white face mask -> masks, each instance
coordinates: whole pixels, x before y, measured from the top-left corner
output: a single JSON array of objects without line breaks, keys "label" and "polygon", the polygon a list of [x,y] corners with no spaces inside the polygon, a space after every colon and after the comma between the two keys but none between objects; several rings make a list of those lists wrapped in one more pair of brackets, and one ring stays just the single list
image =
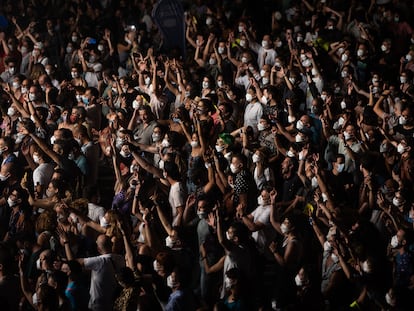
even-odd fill
[{"label": "white face mask", "polygon": [[269,78],[265,77],[263,77],[262,80],[263,85],[267,85],[270,81]]},{"label": "white face mask", "polygon": [[132,174],[137,171],[139,170],[139,166],[137,165],[132,164],[130,167],[130,173]]},{"label": "white face mask", "polygon": [[370,273],[371,271],[370,266],[369,268],[368,262],[366,259],[363,263],[362,261],[361,267],[362,271],[366,273]]},{"label": "white face mask", "polygon": [[34,163],[38,164],[40,160],[39,156],[34,154],[33,157],[33,159]]},{"label": "white face mask", "polygon": [[13,207],[17,205],[18,204],[15,200],[14,202],[10,197],[7,199],[7,204],[11,207]]},{"label": "white face mask", "polygon": [[36,261],[36,266],[37,270],[42,270],[41,265],[41,261],[39,257]]},{"label": "white face mask", "polygon": [[214,58],[210,58],[209,60],[209,64],[211,65],[215,65],[216,64],[216,60]]},{"label": "white face mask", "polygon": [[302,62],[302,66],[306,68],[311,66],[312,64],[311,60],[307,59],[306,59]]},{"label": "white face mask", "polygon": [[231,164],[230,165],[230,169],[233,174],[236,174],[238,171],[238,167],[236,167],[233,163]]},{"label": "white face mask", "polygon": [[198,141],[191,141],[190,146],[191,144],[191,147],[195,148],[199,146],[199,145]]},{"label": "white face mask", "polygon": [[399,119],[399,124],[402,125],[406,125],[407,123],[407,118],[403,116],[400,116]]},{"label": "white face mask", "polygon": [[337,170],[339,173],[343,172],[345,164],[343,163],[337,165]]},{"label": "white face mask", "polygon": [[100,226],[104,228],[108,227],[109,225],[109,224],[105,217],[102,217],[100,220]]},{"label": "white face mask", "polygon": [[217,49],[219,54],[223,54],[225,50],[225,48],[223,47],[218,47],[218,49]]},{"label": "white face mask", "polygon": [[221,80],[219,81],[217,81],[217,86],[220,88],[224,87],[223,86],[223,81]]},{"label": "white face mask", "polygon": [[145,85],[148,86],[149,86],[151,82],[151,78],[150,77],[146,77],[145,80]]},{"label": "white face mask", "polygon": [[29,101],[35,101],[36,99],[36,94],[33,93],[29,93]]},{"label": "white face mask", "polygon": [[381,44],[381,49],[383,52],[387,51],[387,47],[383,44],[382,46]]},{"label": "white face mask", "polygon": [[302,121],[300,120],[298,120],[296,124],[296,127],[299,131],[303,129],[304,127],[304,125]]},{"label": "white face mask", "polygon": [[266,129],[266,127],[261,123],[260,123],[256,126],[258,127],[258,131],[262,131]]},{"label": "white face mask", "polygon": [[125,152],[123,149],[122,151],[121,149],[120,154],[123,158],[127,158],[131,156],[131,153],[129,152]]},{"label": "white face mask", "polygon": [[224,283],[225,289],[229,290],[234,284],[232,283],[234,283],[229,277],[225,276],[224,281]]},{"label": "white face mask", "polygon": [[245,57],[242,57],[241,60],[242,63],[246,64],[248,61],[249,60]]},{"label": "white face mask", "polygon": [[136,100],[135,99],[132,103],[132,107],[134,110],[139,108],[139,102]]},{"label": "white face mask", "polygon": [[215,148],[218,153],[220,153],[224,150],[224,146],[222,145],[215,145]]},{"label": "white face mask", "polygon": [[253,96],[251,94],[247,93],[245,97],[247,102],[251,102],[253,98]]},{"label": "white face mask", "polygon": [[299,275],[297,274],[295,277],[295,282],[297,287],[301,287],[303,286],[303,282]]},{"label": "white face mask", "polygon": [[160,266],[158,262],[156,261],[158,260],[154,260],[153,263],[153,268],[155,272],[161,271],[160,270]]},{"label": "white face mask", "polygon": [[392,201],[392,202],[394,206],[399,207],[403,204],[403,202],[400,198],[394,197]]},{"label": "white face mask", "polygon": [[232,240],[228,231],[226,231],[225,235],[226,233],[226,239],[230,241],[231,240]]},{"label": "white face mask", "polygon": [[400,76],[400,83],[403,84],[407,82],[407,78],[403,76]]},{"label": "white face mask", "polygon": [[280,226],[280,227],[282,234],[284,234],[288,233],[289,229],[289,227],[284,223],[283,222]]},{"label": "white face mask", "polygon": [[207,214],[208,213],[199,211],[198,210],[197,215],[199,219],[203,219],[207,218]]},{"label": "white face mask", "polygon": [[316,189],[318,186],[318,181],[316,176],[315,176],[313,177],[312,177],[311,181],[311,185],[312,189]]},{"label": "white face mask", "polygon": [[362,57],[364,54],[364,50],[360,49],[357,50],[357,55],[358,57]]},{"label": "white face mask", "polygon": [[348,77],[348,72],[346,71],[342,71],[341,73],[341,77],[344,78]]},{"label": "white face mask", "polygon": [[173,280],[171,275],[170,274],[167,278],[167,286],[172,289],[172,288],[176,287],[176,285],[174,281]]},{"label": "white face mask", "polygon": [[390,244],[392,248],[397,248],[399,245],[399,243],[397,235],[394,235],[391,240]]},{"label": "white face mask", "polygon": [[392,298],[388,292],[387,292],[385,296],[386,303],[392,307],[395,307],[396,305],[396,300],[393,296]]},{"label": "white face mask", "polygon": [[260,195],[257,199],[258,206],[264,206],[266,202],[264,200],[262,196]]},{"label": "white face mask", "polygon": [[171,248],[173,248],[175,243],[174,242],[171,237],[172,236],[167,236],[165,240],[165,243],[166,247]]},{"label": "white face mask", "polygon": [[348,59],[348,55],[346,54],[342,54],[341,58],[342,62],[346,62]]},{"label": "white face mask", "polygon": [[256,153],[252,155],[252,162],[255,163],[259,162],[261,160],[259,155],[257,155]]},{"label": "white face mask", "polygon": [[170,144],[167,139],[164,138],[162,141],[161,145],[163,146],[161,147],[169,147],[170,145]]},{"label": "white face mask", "polygon": [[296,80],[295,78],[291,77],[289,77],[289,81],[293,84],[295,84]]},{"label": "white face mask", "polygon": [[15,115],[16,112],[14,108],[13,107],[9,107],[7,111],[7,115],[11,117]]},{"label": "white face mask", "polygon": [[304,137],[302,135],[298,134],[295,136],[295,141],[296,143],[300,143],[304,141]]},{"label": "white face mask", "polygon": [[399,154],[403,154],[405,152],[405,148],[400,142],[397,146],[397,151]]},{"label": "white face mask", "polygon": [[286,157],[292,158],[296,157],[295,156],[294,152],[290,150],[288,150],[286,154],[288,156]]},{"label": "white face mask", "polygon": [[239,45],[242,47],[246,47],[246,40],[240,40]]},{"label": "white face mask", "polygon": [[209,82],[205,81],[203,81],[202,84],[202,88],[204,89],[208,89],[209,87]]},{"label": "white face mask", "polygon": [[262,47],[265,49],[269,48],[268,47],[268,41],[264,40],[262,42]]},{"label": "white face mask", "polygon": [[206,21],[206,25],[208,25],[208,26],[212,24],[213,20],[211,17],[207,17]]},{"label": "white face mask", "polygon": [[341,101],[340,105],[341,107],[341,109],[346,109],[347,105],[346,107],[346,102],[345,101]]},{"label": "white face mask", "polygon": [[224,154],[224,158],[229,162],[231,161],[232,156],[232,152],[227,152],[229,153]]},{"label": "white face mask", "polygon": [[346,140],[348,140],[352,138],[352,135],[349,133],[345,131],[343,133],[345,141]]},{"label": "white face mask", "polygon": [[332,261],[335,263],[337,263],[339,260],[338,256],[336,254],[332,253],[331,256]]}]

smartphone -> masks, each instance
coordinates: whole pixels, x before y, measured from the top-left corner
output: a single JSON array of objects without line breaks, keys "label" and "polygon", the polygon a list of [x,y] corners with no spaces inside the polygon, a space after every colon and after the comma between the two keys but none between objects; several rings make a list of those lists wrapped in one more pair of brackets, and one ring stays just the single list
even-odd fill
[{"label": "smartphone", "polygon": [[89,44],[96,44],[97,43],[96,39],[92,38],[91,37],[88,41]]},{"label": "smartphone", "polygon": [[181,120],[178,118],[174,118],[172,119],[174,123],[180,123]]}]

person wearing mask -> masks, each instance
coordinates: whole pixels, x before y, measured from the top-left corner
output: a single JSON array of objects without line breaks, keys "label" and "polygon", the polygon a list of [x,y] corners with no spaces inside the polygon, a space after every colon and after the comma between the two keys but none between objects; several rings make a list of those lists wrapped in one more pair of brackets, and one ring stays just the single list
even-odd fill
[{"label": "person wearing mask", "polygon": [[249,213],[255,208],[256,204],[256,192],[257,188],[252,176],[247,169],[246,160],[244,156],[240,154],[233,154],[231,159],[230,166],[230,170],[233,176],[234,193],[233,202],[233,208],[238,211],[244,213]]},{"label": "person wearing mask", "polygon": [[151,108],[147,105],[143,105],[133,111],[133,115],[128,126],[128,130],[132,131],[134,136],[134,141],[141,144],[147,145],[151,145],[152,141],[152,136],[154,129],[157,125],[154,114],[152,113]]},{"label": "person wearing mask", "polygon": [[5,71],[0,74],[0,78],[1,78],[3,82],[11,84],[12,83],[15,76],[19,73],[16,60],[12,58],[7,58],[5,61],[6,67]]},{"label": "person wearing mask", "polygon": [[292,302],[294,295],[294,278],[303,260],[303,254],[304,246],[298,235],[296,224],[297,220],[292,214],[283,218],[283,223],[276,220],[274,211],[275,207],[274,203],[277,193],[273,192],[271,195],[271,202],[272,206],[270,214],[270,221],[273,227],[282,237],[282,243],[280,244],[276,241],[271,242],[268,246],[277,265],[278,277],[276,289],[276,302],[282,307]]},{"label": "person wearing mask", "polygon": [[35,150],[33,154],[33,161],[36,165],[36,167],[33,171],[33,179],[34,191],[39,199],[45,196],[46,189],[50,182],[53,174],[55,165],[50,161],[50,159],[39,147],[35,146]]},{"label": "person wearing mask", "polygon": [[[126,265],[123,256],[113,253],[111,238],[104,234],[98,236],[96,242],[99,255],[94,257],[80,258],[76,259],[86,270],[90,270],[92,275],[91,278],[90,296],[88,308],[92,310],[112,310],[114,301],[113,300],[117,283],[115,275]],[[70,241],[66,232],[60,230],[60,241],[65,250],[67,260],[75,260],[70,245]]]},{"label": "person wearing mask", "polygon": [[353,177],[348,172],[344,171],[345,165],[345,156],[342,154],[336,154],[335,160],[332,164],[332,170],[330,170],[325,173],[326,185],[333,201],[337,204],[353,203],[352,196],[355,190],[354,187]]},{"label": "person wearing mask", "polygon": [[277,56],[277,52],[273,49],[273,42],[269,34],[265,34],[260,45],[256,42],[249,36],[247,32],[245,32],[245,34],[248,39],[249,48],[258,55],[257,61],[259,68],[261,68],[266,64],[272,66],[274,65],[274,61],[276,56]]},{"label": "person wearing mask", "polygon": [[262,104],[258,101],[258,99],[256,95],[256,91],[255,87],[251,87],[247,89],[245,98],[246,100],[246,106],[244,114],[244,121],[243,125],[244,127],[251,126],[256,134],[258,131],[258,125],[263,114],[263,108]]},{"label": "person wearing mask", "polygon": [[175,268],[167,278],[167,285],[172,291],[168,299],[168,301],[165,307],[164,311],[189,310],[197,310],[197,304],[194,296],[191,290],[189,290],[188,285],[187,275],[179,269]]},{"label": "person wearing mask", "polygon": [[342,133],[338,135],[331,135],[326,123],[324,123],[323,131],[325,136],[328,141],[328,145],[332,147],[329,148],[337,148],[337,153],[345,155],[345,162],[344,172],[355,173],[357,168],[355,163],[358,159],[359,154],[362,152],[362,148],[356,136],[355,126],[352,124],[347,124]]},{"label": "person wearing mask", "polygon": [[82,267],[80,263],[75,260],[69,260],[67,263],[63,264],[61,270],[65,272],[68,277],[68,283],[65,290],[65,295],[69,302],[70,306],[70,310],[74,311],[77,310],[84,311],[88,310],[88,305],[89,295],[86,287],[82,279]]},{"label": "person wearing mask", "polygon": [[81,153],[85,156],[87,163],[88,173],[85,177],[83,192],[83,195],[87,193],[88,189],[96,185],[98,178],[99,151],[99,146],[92,141],[89,136],[88,131],[86,127],[82,125],[78,125],[74,127],[73,134],[76,141],[79,145]]}]

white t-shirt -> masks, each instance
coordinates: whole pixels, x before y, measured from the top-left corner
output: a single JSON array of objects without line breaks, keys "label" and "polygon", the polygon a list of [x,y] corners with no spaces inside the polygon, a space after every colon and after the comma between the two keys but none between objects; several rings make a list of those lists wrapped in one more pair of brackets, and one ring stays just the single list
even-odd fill
[{"label": "white t-shirt", "polygon": [[181,207],[180,206],[184,207],[185,203],[185,192],[181,182],[177,182],[172,185],[171,185],[169,193],[169,203],[171,207],[172,211],[173,221],[172,226],[176,225],[177,218],[177,207]]},{"label": "white t-shirt", "polygon": [[90,298],[88,307],[93,310],[113,310],[114,292],[117,286],[117,282],[115,278],[115,274],[120,271],[121,268],[125,266],[125,261],[122,255],[115,254],[106,254],[94,257],[84,258],[84,263],[85,269],[91,270]]},{"label": "white t-shirt", "polygon": [[[253,217],[253,222],[259,222],[266,226],[267,228],[270,224],[270,217],[271,205],[259,205],[251,214]],[[258,245],[259,249],[264,250],[264,249],[266,245],[266,237],[265,228],[261,229],[252,233],[252,237]]]},{"label": "white t-shirt", "polygon": [[250,103],[246,106],[244,116],[244,125],[245,127],[250,126],[253,128],[254,132],[257,132],[257,126],[263,114],[263,108],[262,104],[256,101],[255,103]]},{"label": "white t-shirt", "polygon": [[88,203],[88,217],[93,221],[96,223],[100,223],[101,218],[104,217],[105,212],[104,208],[93,203]]},{"label": "white t-shirt", "polygon": [[38,184],[43,186],[47,186],[49,183],[51,179],[54,172],[54,169],[55,165],[51,163],[41,163],[33,172],[33,183],[35,187]]}]

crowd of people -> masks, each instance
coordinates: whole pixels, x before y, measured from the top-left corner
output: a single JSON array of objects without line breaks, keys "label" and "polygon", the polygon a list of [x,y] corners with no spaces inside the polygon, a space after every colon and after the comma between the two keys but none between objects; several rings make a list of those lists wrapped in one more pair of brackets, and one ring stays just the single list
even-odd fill
[{"label": "crowd of people", "polygon": [[186,46],[168,47],[151,13],[156,1],[19,0],[2,2],[0,21],[1,134],[0,141],[0,305],[2,310],[331,310],[412,310],[414,293],[414,61],[413,2],[404,0],[339,0],[233,1],[183,0]]}]

